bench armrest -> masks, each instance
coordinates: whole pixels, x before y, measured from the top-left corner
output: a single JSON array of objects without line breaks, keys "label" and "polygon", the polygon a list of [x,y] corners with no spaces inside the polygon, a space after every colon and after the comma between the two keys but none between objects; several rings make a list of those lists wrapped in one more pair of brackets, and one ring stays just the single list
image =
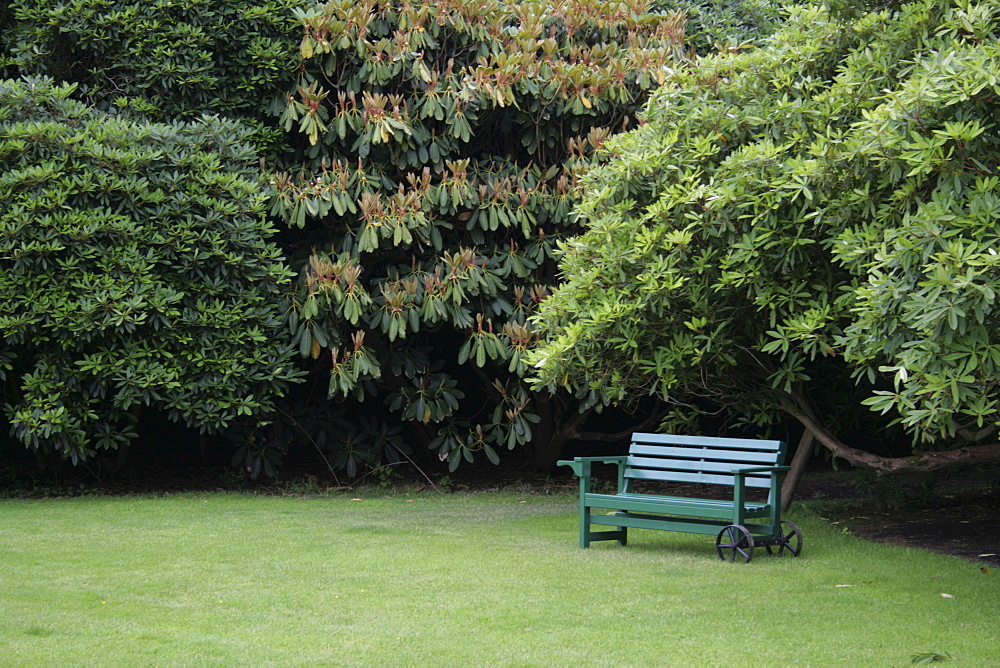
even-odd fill
[{"label": "bench armrest", "polygon": [[765,466],[763,467],[754,467],[738,469],[733,469],[733,474],[741,477],[753,473],[761,473],[768,472],[773,473],[784,472],[790,470],[790,466]]},{"label": "bench armrest", "polygon": [[561,460],[557,461],[557,465],[563,465],[570,466],[575,474],[579,477],[586,478],[590,478],[590,468],[593,463],[606,464],[615,464],[620,467],[624,464],[628,457],[624,455],[620,456],[602,457],[577,457],[572,460]]},{"label": "bench armrest", "polygon": [[734,511],[733,524],[742,524],[744,520],[743,509],[746,499],[746,478],[748,474],[770,473],[770,487],[768,497],[768,503],[770,507],[770,523],[772,527],[777,526],[780,519],[780,503],[782,480],[781,474],[790,470],[790,466],[762,466],[758,467],[751,467],[733,470],[734,480],[733,492],[734,496]]}]

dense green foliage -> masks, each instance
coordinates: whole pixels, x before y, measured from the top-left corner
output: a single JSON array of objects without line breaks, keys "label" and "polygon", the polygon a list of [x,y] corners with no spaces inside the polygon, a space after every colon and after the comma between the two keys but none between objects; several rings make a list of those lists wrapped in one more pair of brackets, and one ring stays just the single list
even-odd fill
[{"label": "dense green foliage", "polygon": [[782,15],[779,5],[768,0],[729,0],[721,2],[717,0],[658,0],[653,3],[652,10],[658,12],[684,11],[686,19],[687,44],[696,50],[699,55],[708,55],[724,50],[753,47],[779,28]]},{"label": "dense green foliage", "polygon": [[[303,169],[276,175],[273,213],[302,230],[300,253],[308,256],[290,325],[301,354],[321,361],[318,372],[329,375],[329,396],[381,401],[394,415],[387,424],[410,424],[406,442],[428,446],[453,467],[479,453],[496,462],[500,451],[533,442],[539,463],[555,459],[566,414],[579,421],[576,404],[570,397],[534,398],[522,382],[523,356],[536,338],[526,320],[554,281],[553,243],[575,228],[570,215],[575,171],[612,133],[632,125],[646,94],[687,58],[682,14],[648,15],[645,1],[574,0],[556,3],[451,0],[437,3],[338,0],[296,11],[303,25],[301,79],[281,118],[287,130],[301,133]],[[386,427],[372,427],[370,439],[335,426],[317,427],[351,471],[399,448],[402,438],[386,449]]]},{"label": "dense green foliage", "polygon": [[296,26],[290,14],[295,0],[152,0],[148,2],[128,2],[124,0],[11,0],[8,8],[10,25],[5,40],[10,56],[10,66],[20,74],[45,75],[79,84],[79,95],[102,110],[112,107],[133,109],[154,120],[189,119],[208,113],[242,118],[252,123],[258,133],[254,140],[270,143],[273,150],[280,150],[280,136],[273,124],[272,104],[294,81]]},{"label": "dense green foliage", "polygon": [[[886,416],[878,432],[892,424],[912,435],[918,451],[995,440],[1000,414],[1000,313],[996,302],[1000,273],[995,234],[1000,217],[1000,130],[994,122],[1000,112],[1000,10],[994,2],[919,0],[894,11],[832,13],[823,7],[793,7],[788,25],[763,49],[704,58],[696,67],[680,70],[651,98],[644,126],[608,143],[610,163],[585,175],[581,209],[587,232],[566,244],[561,269],[568,282],[543,304],[536,320],[547,336],[534,357],[539,387],[567,387],[596,404],[653,393],[678,405],[671,426],[687,425],[699,413],[718,412],[762,426],[793,415],[839,456],[889,472],[1000,458],[1000,446],[982,445],[904,460],[885,460],[846,446],[836,436],[837,408],[856,414],[866,406]],[[851,377],[862,395],[851,404]]]},{"label": "dense green foliage", "polygon": [[[8,416],[17,438],[32,449],[64,455],[75,461],[91,456],[96,448],[115,448],[130,441],[138,408],[149,405],[202,430],[218,430],[241,418],[267,413],[295,375],[289,347],[276,334],[281,324],[281,301],[290,277],[279,249],[267,240],[275,232],[264,220],[265,199],[256,172],[256,154],[245,142],[248,133],[234,122],[215,118],[172,124],[137,123],[94,110],[70,98],[73,85],[56,85],[46,79],[0,82],[0,284],[0,331]],[[270,467],[250,455],[247,463]]]},{"label": "dense green foliage", "polygon": [[[292,224],[281,240],[303,273],[292,308],[285,311],[287,331],[326,393],[307,388],[265,431],[236,436],[256,453],[253,461],[274,463],[294,444],[323,450],[332,464],[356,473],[362,465],[408,456],[408,445],[429,446],[453,467],[479,451],[495,462],[499,450],[530,443],[539,464],[553,460],[567,439],[580,437],[587,414],[569,394],[533,398],[521,380],[524,352],[535,340],[526,317],[554,283],[553,243],[576,229],[571,216],[575,172],[611,134],[632,125],[647,93],[698,51],[711,51],[717,42],[735,46],[771,30],[776,12],[762,0],[662,3],[580,0],[558,3],[454,0],[429,6],[418,3],[340,2],[301,8],[288,0],[161,0],[131,4],[117,0],[0,0],[0,68],[8,77],[43,74],[78,83],[72,97],[115,116],[157,121],[190,120],[206,112],[242,120],[268,168],[275,168],[273,214]],[[683,10],[694,35],[685,37]]]}]

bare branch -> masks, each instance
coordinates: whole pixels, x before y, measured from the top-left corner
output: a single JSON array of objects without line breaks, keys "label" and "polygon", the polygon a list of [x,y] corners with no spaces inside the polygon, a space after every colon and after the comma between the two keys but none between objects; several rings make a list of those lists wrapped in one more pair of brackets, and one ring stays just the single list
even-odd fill
[{"label": "bare branch", "polygon": [[784,395],[781,401],[782,407],[814,435],[816,439],[835,455],[858,467],[870,470],[879,475],[892,475],[928,472],[951,468],[965,467],[976,464],[1000,462],[1000,443],[969,446],[940,451],[926,452],[906,457],[883,457],[851,447],[843,443],[832,434],[815,415],[802,395],[796,392],[795,395]]}]

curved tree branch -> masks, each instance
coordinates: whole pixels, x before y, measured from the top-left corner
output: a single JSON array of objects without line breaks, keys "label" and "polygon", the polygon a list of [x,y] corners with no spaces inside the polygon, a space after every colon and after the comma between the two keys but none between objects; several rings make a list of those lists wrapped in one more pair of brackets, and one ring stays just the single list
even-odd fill
[{"label": "curved tree branch", "polygon": [[879,475],[891,475],[928,472],[950,468],[965,467],[975,464],[1000,462],[1000,443],[966,446],[943,451],[925,452],[906,457],[883,457],[844,444],[830,432],[812,410],[806,397],[798,389],[789,394],[782,395],[780,401],[782,408],[813,434],[815,438],[836,456],[841,458],[856,466],[870,470]]}]

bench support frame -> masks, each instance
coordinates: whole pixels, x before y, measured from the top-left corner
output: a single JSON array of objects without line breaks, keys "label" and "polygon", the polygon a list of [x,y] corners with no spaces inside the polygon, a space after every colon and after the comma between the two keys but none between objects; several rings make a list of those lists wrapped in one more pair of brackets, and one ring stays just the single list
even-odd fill
[{"label": "bench support frame", "polygon": [[[579,479],[579,536],[581,548],[588,548],[593,541],[617,541],[620,546],[628,545],[628,528],[674,531],[718,536],[717,545],[727,527],[734,525],[744,529],[752,536],[750,552],[757,546],[788,548],[797,557],[801,543],[801,535],[797,528],[781,519],[780,507],[782,479],[789,467],[778,465],[785,453],[782,442],[636,433],[628,455],[609,457],[579,457],[557,463],[571,467]],[[694,482],[732,486],[732,500],[705,499],[634,493],[633,482],[641,479],[665,482]],[[617,465],[618,490],[615,494],[594,493],[591,467],[596,464]],[[747,501],[747,487],[768,488],[767,502]],[[794,535],[799,542],[795,547],[790,544],[789,537]],[[614,528],[594,531],[594,525]],[[595,508],[613,512],[595,512]]]}]

